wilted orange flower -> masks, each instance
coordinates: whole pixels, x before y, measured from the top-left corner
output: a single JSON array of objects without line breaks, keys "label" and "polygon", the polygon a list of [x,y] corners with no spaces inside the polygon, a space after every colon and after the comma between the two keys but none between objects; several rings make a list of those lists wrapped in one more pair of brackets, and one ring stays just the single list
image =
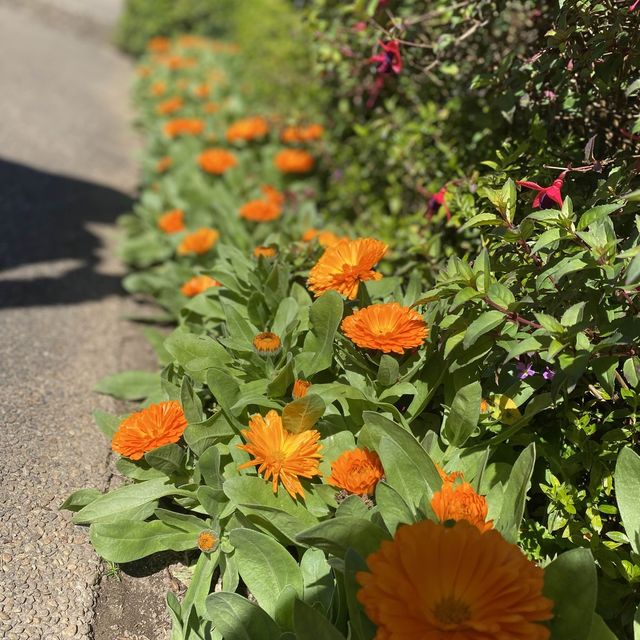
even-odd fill
[{"label": "wilted orange flower", "polygon": [[263,117],[251,117],[236,121],[229,126],[226,132],[226,137],[229,142],[233,142],[241,140],[250,141],[260,138],[266,135],[268,131],[268,123]]},{"label": "wilted orange flower", "polygon": [[314,158],[308,152],[298,149],[283,149],[275,156],[274,161],[275,166],[283,173],[307,173],[312,170],[314,163]]},{"label": "wilted orange flower", "polygon": [[272,332],[261,332],[254,337],[253,341],[253,345],[257,353],[262,356],[273,356],[280,352],[281,344],[281,340],[279,336]]},{"label": "wilted orange flower", "polygon": [[276,248],[269,246],[258,246],[254,248],[253,253],[254,257],[259,257],[261,256],[267,258],[272,258],[276,256],[277,252]]},{"label": "wilted orange flower", "polygon": [[329,484],[356,495],[373,495],[377,483],[384,475],[384,470],[378,455],[374,452],[367,449],[356,448],[343,453],[331,464],[331,474],[327,480]]},{"label": "wilted orange flower", "polygon": [[199,533],[197,541],[197,545],[199,549],[203,552],[208,553],[216,549],[218,543],[218,539],[214,532],[210,530],[204,530]]},{"label": "wilted orange flower", "polygon": [[187,425],[187,421],[180,403],[176,401],[168,401],[151,405],[138,412],[133,413],[121,422],[112,440],[112,449],[117,453],[133,460],[139,460],[147,452],[170,443],[175,443],[180,439]]},{"label": "wilted orange flower", "polygon": [[216,113],[220,110],[220,106],[218,103],[212,102],[208,102],[203,105],[203,109],[205,113],[210,114]]},{"label": "wilted orange flower", "polygon": [[346,238],[338,236],[330,231],[320,231],[312,228],[308,230],[303,234],[302,239],[305,242],[309,242],[316,238],[320,245],[326,248],[335,244]]},{"label": "wilted orange flower", "polygon": [[159,81],[155,81],[151,86],[150,92],[152,96],[158,97],[163,96],[166,92],[166,83]]},{"label": "wilted orange flower", "polygon": [[369,618],[377,625],[377,640],[423,639],[436,640],[548,640],[551,630],[539,623],[552,619],[554,602],[543,596],[544,572],[524,555],[518,547],[505,541],[497,531],[482,533],[465,521],[446,526],[425,520],[414,524],[399,526],[392,541],[383,541],[378,551],[367,557],[368,572],[358,572],[355,577],[361,586],[357,596]]},{"label": "wilted orange flower", "polygon": [[204,124],[202,120],[194,118],[180,118],[166,122],[164,126],[164,131],[167,136],[172,138],[181,135],[200,135],[204,130]]},{"label": "wilted orange flower", "polygon": [[306,380],[300,379],[296,379],[293,386],[292,393],[292,398],[297,399],[305,396],[312,384],[311,382]]},{"label": "wilted orange flower", "polygon": [[161,36],[157,36],[150,39],[147,45],[147,50],[154,53],[166,53],[170,48],[171,43],[169,39]]},{"label": "wilted orange flower", "polygon": [[237,160],[234,154],[224,149],[217,148],[213,148],[204,151],[199,155],[198,160],[200,167],[205,171],[212,174],[221,175],[231,168],[237,166]]},{"label": "wilted orange flower", "polygon": [[269,185],[262,185],[260,189],[268,201],[272,202],[276,205],[281,206],[284,204],[285,198],[284,194],[275,188]]},{"label": "wilted orange flower", "polygon": [[442,522],[450,520],[465,520],[483,532],[493,528],[493,521],[486,521],[488,509],[485,497],[477,494],[468,482],[457,482],[445,481],[440,491],[434,493],[431,502],[431,506],[437,518]]},{"label": "wilted orange flower", "polygon": [[182,285],[181,292],[188,297],[193,297],[212,287],[217,287],[221,286],[219,282],[212,278],[206,275],[200,275],[193,277]]},{"label": "wilted orange flower", "polygon": [[383,242],[369,238],[353,240],[343,240],[327,248],[314,267],[311,269],[307,283],[309,289],[315,293],[316,297],[329,290],[335,290],[352,300],[357,296],[360,282],[382,279],[382,275],[374,271],[373,267],[381,260],[388,248]]},{"label": "wilted orange flower", "polygon": [[298,495],[304,498],[304,491],[298,477],[309,478],[320,475],[319,462],[322,457],[320,451],[323,445],[319,444],[320,434],[315,430],[309,430],[294,434],[284,429],[281,417],[272,409],[265,417],[254,415],[249,422],[249,429],[242,430],[241,433],[247,444],[236,446],[252,455],[253,459],[239,466],[239,470],[254,466],[258,467],[257,471],[267,480],[271,479],[273,492],[277,493],[279,480],[294,499]]},{"label": "wilted orange flower", "polygon": [[241,206],[239,213],[240,217],[255,222],[265,222],[272,221],[280,217],[282,211],[280,207],[272,202],[257,199],[250,201]]},{"label": "wilted orange flower", "polygon": [[184,212],[180,209],[174,209],[165,213],[158,219],[158,227],[164,232],[168,234],[175,233],[181,231],[185,228],[184,221]]},{"label": "wilted orange flower", "polygon": [[156,108],[157,113],[164,115],[168,115],[180,110],[184,105],[184,101],[182,97],[178,96],[174,96],[159,104]]},{"label": "wilted orange flower", "polygon": [[289,126],[284,129],[281,138],[284,143],[295,143],[311,141],[320,139],[324,133],[324,128],[319,124],[312,124],[305,127]]},{"label": "wilted orange flower", "polygon": [[357,311],[343,320],[341,326],[343,333],[357,345],[362,348],[379,350],[385,353],[392,352],[402,354],[408,349],[420,346],[428,336],[428,329],[421,315],[416,311],[393,302],[370,305]]},{"label": "wilted orange flower", "polygon": [[435,466],[443,482],[453,482],[459,478],[463,479],[463,472],[456,471],[449,473],[445,472],[436,462]]},{"label": "wilted orange flower", "polygon": [[182,255],[193,253],[200,255],[205,253],[211,249],[217,241],[219,237],[219,231],[209,228],[201,228],[185,237],[177,248],[177,254]]},{"label": "wilted orange flower", "polygon": [[169,156],[164,156],[157,161],[156,168],[157,173],[164,173],[172,166],[173,162],[172,158]]}]

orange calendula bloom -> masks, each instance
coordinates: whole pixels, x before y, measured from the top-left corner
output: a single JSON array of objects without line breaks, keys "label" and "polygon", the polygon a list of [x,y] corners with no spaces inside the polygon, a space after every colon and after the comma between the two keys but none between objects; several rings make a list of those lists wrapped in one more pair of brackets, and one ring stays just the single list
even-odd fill
[{"label": "orange calendula bloom", "polygon": [[320,476],[319,463],[322,457],[320,451],[323,445],[319,444],[320,434],[317,430],[307,430],[295,435],[284,429],[281,416],[272,409],[265,417],[254,415],[249,422],[249,429],[240,431],[247,444],[236,446],[252,455],[253,459],[239,466],[239,470],[254,466],[258,467],[257,471],[267,480],[271,479],[273,492],[277,493],[279,481],[294,499],[297,494],[304,498],[304,492],[299,477],[308,478]]},{"label": "orange calendula bloom", "polygon": [[173,162],[172,158],[169,156],[164,156],[157,161],[156,168],[157,173],[164,173],[172,166]]},{"label": "orange calendula bloom", "polygon": [[382,275],[374,271],[373,267],[381,260],[388,248],[383,242],[369,238],[353,240],[343,240],[326,249],[324,253],[310,272],[307,283],[308,287],[317,297],[329,290],[334,290],[352,300],[357,296],[360,282],[382,279]]},{"label": "orange calendula bloom", "polygon": [[214,532],[210,530],[204,530],[199,533],[197,541],[197,545],[199,549],[203,552],[208,553],[214,551],[218,543],[218,539]]},{"label": "orange calendula bloom", "polygon": [[463,472],[456,471],[449,473],[445,472],[436,462],[435,466],[443,482],[453,482],[459,478],[463,479]]},{"label": "orange calendula bloom", "polygon": [[343,333],[357,345],[362,348],[378,350],[387,353],[391,352],[399,354],[404,354],[405,350],[419,347],[425,340],[428,335],[428,328],[421,315],[416,311],[393,302],[372,305],[357,311],[343,320],[341,326]]},{"label": "orange calendula bloom", "polygon": [[273,356],[278,354],[281,348],[281,340],[279,336],[272,332],[261,332],[254,337],[253,341],[253,345],[257,353],[262,356]]},{"label": "orange calendula bloom", "polygon": [[554,602],[543,596],[544,571],[528,559],[517,546],[509,543],[496,531],[482,533],[464,520],[449,527],[426,520],[410,525],[399,526],[392,541],[383,541],[378,551],[367,557],[368,572],[357,572],[356,578],[361,586],[357,596],[369,618],[377,625],[376,640],[495,640],[548,640],[551,631],[540,623],[552,619]]},{"label": "orange calendula bloom", "polygon": [[319,124],[312,124],[305,127],[295,126],[291,126],[287,127],[283,130],[281,138],[284,143],[296,143],[312,141],[320,139],[324,133],[324,128]]},{"label": "orange calendula bloom", "polygon": [[314,165],[314,158],[308,152],[298,149],[283,149],[274,158],[274,165],[283,173],[290,173],[303,174],[311,171]]},{"label": "orange calendula bloom", "polygon": [[253,200],[244,204],[239,211],[239,216],[245,219],[256,222],[266,222],[275,220],[280,217],[282,211],[280,207],[272,202],[261,200]]},{"label": "orange calendula bloom", "polygon": [[204,151],[199,155],[198,160],[199,165],[205,172],[217,175],[221,175],[237,165],[237,160],[234,154],[224,149],[217,148],[213,148]]},{"label": "orange calendula bloom", "polygon": [[353,494],[360,495],[373,495],[377,484],[384,477],[384,470],[378,455],[374,452],[367,449],[356,448],[352,450],[344,452],[332,463],[331,474],[327,480],[329,484]]},{"label": "orange calendula bloom", "polygon": [[133,460],[140,460],[145,453],[165,445],[177,442],[181,437],[187,425],[187,421],[180,403],[176,401],[168,401],[151,405],[138,412],[133,413],[121,422],[112,440],[112,448],[116,453]]},{"label": "orange calendula bloom", "polygon": [[163,214],[159,219],[157,225],[164,233],[170,234],[182,231],[185,227],[184,222],[184,212],[180,209],[174,209]]},{"label": "orange calendula bloom", "polygon": [[210,95],[211,87],[207,83],[203,83],[198,85],[194,88],[194,95],[199,98],[206,98]]},{"label": "orange calendula bloom", "polygon": [[268,132],[268,123],[263,117],[251,117],[239,120],[231,124],[226,131],[226,138],[229,142],[244,141],[252,141],[256,139],[264,137]]},{"label": "orange calendula bloom", "polygon": [[170,48],[171,44],[169,39],[161,36],[157,36],[150,39],[147,45],[147,50],[154,53],[166,53]]},{"label": "orange calendula bloom", "polygon": [[218,112],[220,110],[220,106],[218,103],[212,102],[208,102],[203,105],[203,109],[205,113],[209,114],[213,114]]},{"label": "orange calendula bloom", "polygon": [[202,120],[194,118],[181,118],[167,121],[164,126],[164,134],[171,138],[183,135],[199,135],[203,133],[204,129],[204,124]]},{"label": "orange calendula bloom", "polygon": [[261,191],[268,201],[278,206],[282,206],[284,204],[285,198],[284,194],[275,188],[269,185],[261,185]]},{"label": "orange calendula bloom", "polygon": [[163,96],[166,92],[166,84],[161,81],[157,81],[152,84],[151,89],[151,96],[158,97]]},{"label": "orange calendula bloom", "polygon": [[178,96],[174,96],[159,104],[156,108],[157,113],[164,115],[168,115],[180,110],[184,105],[184,101],[182,97]]},{"label": "orange calendula bloom", "polygon": [[271,246],[257,246],[253,251],[254,257],[258,257],[273,258],[277,255],[277,249]]},{"label": "orange calendula bloom", "polygon": [[443,523],[449,520],[465,520],[483,532],[493,528],[493,521],[487,521],[488,506],[485,497],[477,494],[468,482],[454,482],[446,480],[443,484],[442,489],[434,494],[431,501],[431,506],[437,518]]},{"label": "orange calendula bloom", "polygon": [[209,276],[203,275],[195,276],[183,284],[180,291],[187,297],[193,297],[201,293],[210,288],[221,286],[219,282]]},{"label": "orange calendula bloom", "polygon": [[293,386],[292,393],[292,398],[297,399],[305,396],[312,384],[311,382],[306,380],[300,379],[296,379]]},{"label": "orange calendula bloom", "polygon": [[306,242],[310,242],[315,239],[316,239],[321,246],[326,248],[336,244],[342,240],[345,240],[349,238],[338,236],[330,231],[322,231],[313,228],[306,230],[302,237],[302,241]]},{"label": "orange calendula bloom", "polygon": [[193,253],[201,255],[207,252],[212,248],[219,238],[219,231],[209,228],[201,228],[185,237],[177,248],[178,255],[185,255]]}]

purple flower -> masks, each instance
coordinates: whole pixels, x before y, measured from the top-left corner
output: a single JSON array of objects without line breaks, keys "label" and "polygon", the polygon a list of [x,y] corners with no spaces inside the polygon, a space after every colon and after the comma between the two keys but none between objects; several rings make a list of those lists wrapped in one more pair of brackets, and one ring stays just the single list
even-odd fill
[{"label": "purple flower", "polygon": [[536,373],[531,364],[531,363],[518,362],[516,365],[517,370],[519,379],[522,380],[532,376],[536,374]]},{"label": "purple flower", "polygon": [[549,367],[547,366],[542,374],[543,378],[546,380],[551,380],[553,379],[555,375],[555,371]]}]

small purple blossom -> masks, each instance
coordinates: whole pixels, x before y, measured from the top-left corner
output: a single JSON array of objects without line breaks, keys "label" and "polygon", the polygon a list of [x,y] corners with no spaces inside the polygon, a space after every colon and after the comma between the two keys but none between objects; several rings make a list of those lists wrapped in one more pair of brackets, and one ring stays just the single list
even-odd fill
[{"label": "small purple blossom", "polygon": [[516,366],[518,373],[518,379],[522,380],[532,376],[536,374],[536,372],[533,368],[531,363],[517,362]]},{"label": "small purple blossom", "polygon": [[555,371],[549,367],[547,366],[542,374],[543,378],[546,380],[551,380],[553,379],[555,375]]}]

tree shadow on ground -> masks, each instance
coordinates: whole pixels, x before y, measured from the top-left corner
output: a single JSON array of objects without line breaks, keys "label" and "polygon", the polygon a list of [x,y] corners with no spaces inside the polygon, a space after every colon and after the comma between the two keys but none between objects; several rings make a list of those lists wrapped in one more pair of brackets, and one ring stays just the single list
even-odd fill
[{"label": "tree shadow on ground", "polygon": [[101,273],[98,268],[103,240],[88,228],[93,224],[112,225],[118,216],[131,208],[133,201],[128,195],[105,186],[68,177],[45,172],[12,162],[0,159],[0,308],[72,304],[122,294],[119,275]]}]

